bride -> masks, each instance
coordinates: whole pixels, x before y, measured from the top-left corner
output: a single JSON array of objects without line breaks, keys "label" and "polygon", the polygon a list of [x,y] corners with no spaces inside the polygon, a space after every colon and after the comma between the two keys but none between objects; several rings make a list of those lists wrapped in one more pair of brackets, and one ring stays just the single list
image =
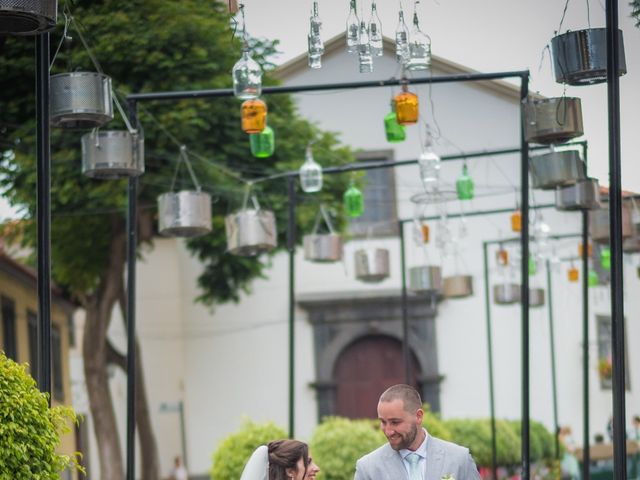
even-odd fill
[{"label": "bride", "polygon": [[252,454],[244,468],[240,480],[315,480],[316,475],[320,469],[313,461],[309,454],[307,443],[296,440],[276,440],[266,445],[259,446]]}]

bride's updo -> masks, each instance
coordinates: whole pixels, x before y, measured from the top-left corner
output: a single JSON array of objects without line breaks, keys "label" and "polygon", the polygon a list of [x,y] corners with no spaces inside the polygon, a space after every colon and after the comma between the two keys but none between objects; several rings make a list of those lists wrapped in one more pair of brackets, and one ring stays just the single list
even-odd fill
[{"label": "bride's updo", "polygon": [[298,461],[302,458],[305,472],[309,464],[309,460],[308,447],[306,443],[296,440],[285,439],[271,442],[268,445],[268,453],[269,471],[268,480],[291,480],[287,474],[286,469],[291,469],[296,470]]}]

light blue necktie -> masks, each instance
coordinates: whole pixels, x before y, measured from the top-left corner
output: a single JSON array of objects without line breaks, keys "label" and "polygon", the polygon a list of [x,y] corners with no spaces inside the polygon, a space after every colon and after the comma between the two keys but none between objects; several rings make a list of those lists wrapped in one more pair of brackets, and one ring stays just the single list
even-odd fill
[{"label": "light blue necktie", "polygon": [[410,467],[409,472],[409,476],[410,480],[422,480],[422,473],[419,464],[420,456],[416,453],[409,453],[405,458],[409,463]]}]

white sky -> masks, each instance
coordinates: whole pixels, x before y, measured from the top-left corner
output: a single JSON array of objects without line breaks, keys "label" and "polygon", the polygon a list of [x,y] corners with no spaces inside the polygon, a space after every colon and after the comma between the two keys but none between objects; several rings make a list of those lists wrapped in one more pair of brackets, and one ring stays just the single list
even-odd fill
[{"label": "white sky", "polygon": [[[530,90],[549,96],[561,96],[564,87],[554,82],[548,54],[540,72],[539,67],[542,50],[548,44],[559,24],[565,2],[561,0],[422,0],[418,7],[422,28],[432,37],[432,50],[434,54],[481,72],[509,71],[527,69],[531,71]],[[628,73],[620,79],[621,97],[622,187],[640,192],[640,163],[636,157],[636,146],[634,142],[640,122],[640,90],[637,76],[640,69],[640,29],[634,27],[627,0],[619,0],[620,26],[623,31]],[[306,51],[306,37],[312,0],[244,0],[248,29],[251,35],[281,40],[279,62],[284,62]],[[589,143],[589,175],[599,178],[602,185],[608,184],[608,120],[606,84],[586,87],[568,87],[567,95],[581,97],[586,137]],[[320,15],[323,21],[323,39],[328,39],[344,31],[349,0],[319,0]],[[587,24],[587,0],[570,0],[562,30],[585,28]],[[377,4],[385,36],[394,37],[399,0],[378,0]],[[605,23],[604,0],[589,0],[591,27],[603,27]],[[0,220],[11,214],[4,200],[0,198]],[[401,0],[407,14],[413,11],[413,1]],[[362,4],[368,18],[371,0],[365,0]]]}]

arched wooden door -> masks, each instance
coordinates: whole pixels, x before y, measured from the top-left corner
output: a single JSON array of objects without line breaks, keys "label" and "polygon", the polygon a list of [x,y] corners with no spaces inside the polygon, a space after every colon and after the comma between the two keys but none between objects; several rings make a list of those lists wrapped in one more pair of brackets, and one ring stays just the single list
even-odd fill
[{"label": "arched wooden door", "polygon": [[[376,406],[380,395],[386,388],[392,385],[405,382],[404,373],[404,365],[401,341],[385,336],[369,336],[361,339],[347,346],[339,356],[334,369],[334,377],[336,384],[336,415],[352,418],[377,418]],[[415,357],[412,353],[412,375],[411,384],[417,386],[417,379],[420,375],[420,370]]]}]

